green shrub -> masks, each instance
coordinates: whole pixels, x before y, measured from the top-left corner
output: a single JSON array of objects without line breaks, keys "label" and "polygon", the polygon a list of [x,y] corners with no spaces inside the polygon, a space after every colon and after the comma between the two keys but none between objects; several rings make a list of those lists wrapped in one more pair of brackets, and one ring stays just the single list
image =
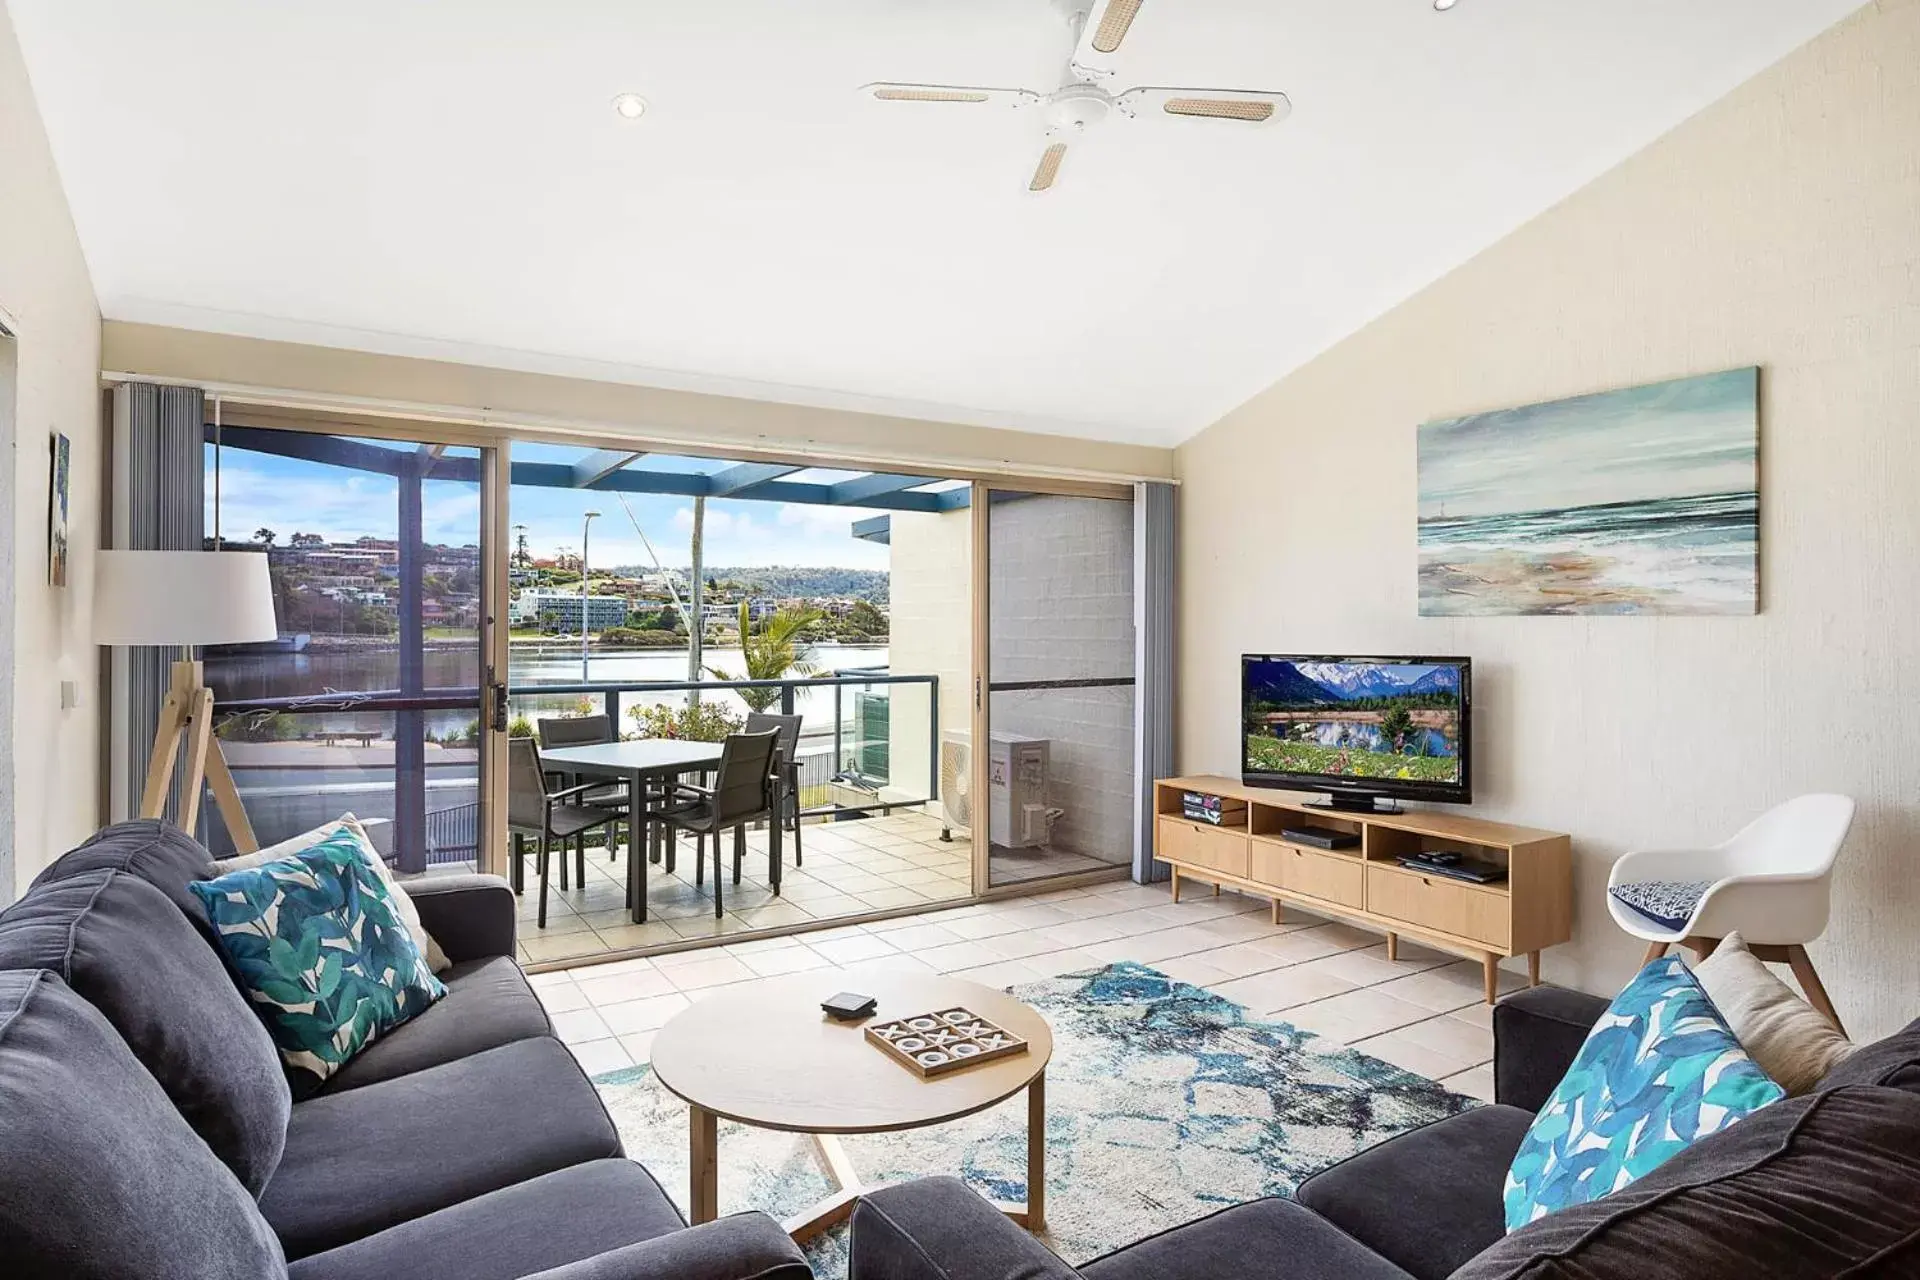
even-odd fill
[{"label": "green shrub", "polygon": [[635,705],[627,713],[636,723],[638,736],[644,738],[663,738],[696,741],[717,742],[741,730],[745,722],[745,717],[724,705],[704,701],[696,706],[675,706],[659,704]]}]

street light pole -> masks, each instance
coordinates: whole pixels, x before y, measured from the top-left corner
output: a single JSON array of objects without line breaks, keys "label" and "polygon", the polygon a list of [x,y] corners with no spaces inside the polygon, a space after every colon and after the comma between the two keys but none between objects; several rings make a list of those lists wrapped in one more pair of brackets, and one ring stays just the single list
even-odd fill
[{"label": "street light pole", "polygon": [[589,622],[588,544],[591,521],[600,516],[601,512],[590,510],[584,513],[581,564],[581,613],[582,673],[583,682],[589,680],[589,643],[590,639]]}]

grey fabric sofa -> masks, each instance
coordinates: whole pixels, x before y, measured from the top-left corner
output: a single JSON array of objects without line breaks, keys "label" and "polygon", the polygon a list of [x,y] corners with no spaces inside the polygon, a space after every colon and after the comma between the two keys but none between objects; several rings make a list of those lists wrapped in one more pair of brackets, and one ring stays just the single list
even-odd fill
[{"label": "grey fabric sofa", "polygon": [[772,1219],[749,1213],[690,1228],[646,1169],[629,1159],[596,1091],[561,1044],[514,960],[515,898],[502,879],[452,876],[408,886],[428,929],[453,960],[446,999],[372,1045],[312,1097],[293,1098],[269,1038],[215,953],[188,882],[218,874],[208,851],[177,829],[149,820],[111,827],[48,868],[0,918],[0,1273],[13,1280],[522,1280],[808,1280],[804,1258]]},{"label": "grey fabric sofa", "polygon": [[1273,1198],[1238,1205],[1071,1268],[956,1179],[927,1179],[874,1192],[854,1213],[850,1280],[1446,1280],[1794,1280],[1920,1277],[1920,1023],[1860,1051],[1834,1071],[1815,1094],[1775,1104],[1687,1150],[1624,1189],[1586,1206],[1561,1210],[1508,1236],[1501,1203],[1505,1172],[1535,1114],[1566,1071],[1607,1001],[1545,986],[1511,996],[1494,1009],[1496,1104],[1457,1115],[1381,1144],[1304,1182],[1293,1199]]}]

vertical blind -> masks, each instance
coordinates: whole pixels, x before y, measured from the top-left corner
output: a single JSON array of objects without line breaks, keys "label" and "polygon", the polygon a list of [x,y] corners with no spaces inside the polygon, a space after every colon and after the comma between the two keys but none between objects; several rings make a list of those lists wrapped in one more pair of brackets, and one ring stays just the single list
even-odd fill
[{"label": "vertical blind", "polygon": [[1135,608],[1136,612],[1135,761],[1137,820],[1134,834],[1133,879],[1141,884],[1167,879],[1169,868],[1153,861],[1153,780],[1174,773],[1174,723],[1176,540],[1177,486],[1163,482],[1146,482],[1135,485]]},{"label": "vertical blind", "polygon": [[[115,387],[112,450],[112,547],[131,550],[191,550],[203,547],[204,500],[205,396],[199,388],[130,383]],[[127,647],[112,650],[109,802],[111,819],[119,821],[137,812],[152,747],[152,736],[169,682],[169,664],[181,655],[176,648]],[[179,812],[178,780],[168,813]]]}]

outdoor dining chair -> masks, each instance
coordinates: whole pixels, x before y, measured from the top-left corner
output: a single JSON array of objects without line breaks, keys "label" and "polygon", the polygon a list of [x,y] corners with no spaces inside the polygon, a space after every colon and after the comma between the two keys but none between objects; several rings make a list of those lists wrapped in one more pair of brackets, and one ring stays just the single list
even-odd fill
[{"label": "outdoor dining chair", "polygon": [[803,865],[798,747],[803,717],[799,715],[777,715],[755,712],[749,714],[744,727],[746,733],[757,733],[772,730],[778,734],[774,768],[780,784],[780,794],[777,799],[778,821],[792,824],[786,828],[793,835],[794,859],[796,868]]},{"label": "outdoor dining chair", "polygon": [[652,819],[700,838],[696,858],[696,885],[703,881],[706,837],[711,836],[714,855],[714,899],[716,919],[724,916],[722,885],[723,856],[720,833],[732,829],[735,849],[735,884],[739,883],[739,867],[744,854],[746,824],[763,819],[769,822],[769,874],[774,894],[779,892],[779,824],[775,818],[779,790],[774,771],[778,732],[771,730],[759,733],[737,733],[725,738],[711,788],[678,782],[668,788],[662,804],[651,812]]},{"label": "outdoor dining chair", "polygon": [[565,841],[598,827],[609,827],[609,843],[612,839],[611,826],[626,817],[624,809],[585,803],[585,794],[604,784],[592,783],[551,791],[533,738],[512,738],[508,744],[508,826],[514,837],[512,878],[516,894],[524,890],[524,859],[526,835],[537,836],[539,891],[537,926],[544,929],[547,922],[550,851],[554,841],[561,841],[563,866],[565,857]]}]

